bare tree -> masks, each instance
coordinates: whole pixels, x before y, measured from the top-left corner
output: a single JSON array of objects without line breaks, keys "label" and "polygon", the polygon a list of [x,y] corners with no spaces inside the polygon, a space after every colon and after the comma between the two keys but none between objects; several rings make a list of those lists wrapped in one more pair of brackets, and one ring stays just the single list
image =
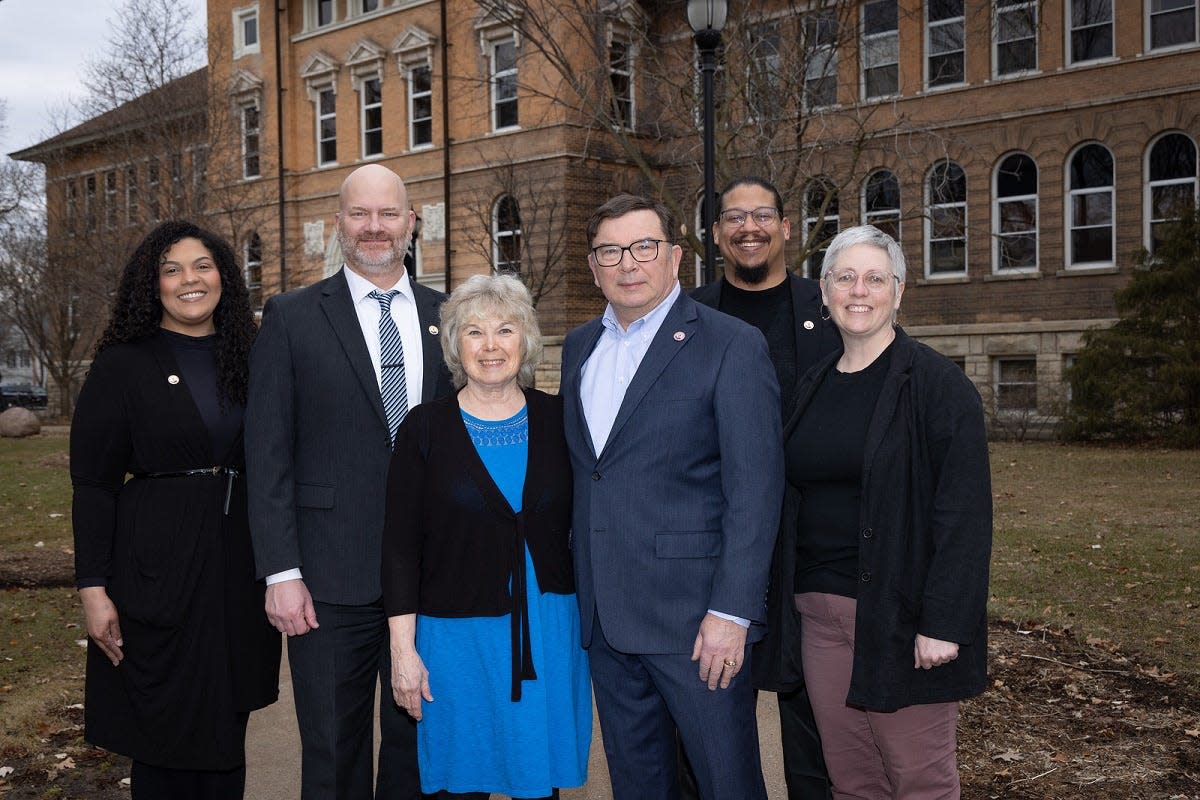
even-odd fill
[{"label": "bare tree", "polygon": [[509,272],[520,278],[530,291],[535,306],[562,282],[570,235],[567,219],[568,201],[549,174],[552,168],[540,163],[523,163],[507,152],[499,162],[490,164],[485,183],[475,190],[468,203],[476,234],[469,238],[471,248],[497,272]]}]

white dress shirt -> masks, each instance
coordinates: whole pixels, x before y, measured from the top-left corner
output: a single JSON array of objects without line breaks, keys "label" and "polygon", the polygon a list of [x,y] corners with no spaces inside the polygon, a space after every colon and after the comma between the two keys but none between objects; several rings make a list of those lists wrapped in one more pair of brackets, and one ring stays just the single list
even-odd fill
[{"label": "white dress shirt", "polygon": [[[413,290],[407,272],[403,271],[399,280],[387,291],[398,289],[399,293],[391,302],[390,310],[401,337],[404,354],[405,376],[410,408],[420,403],[423,374],[423,357],[421,346],[420,324]],[[380,288],[344,265],[342,272],[348,285],[352,301],[375,373],[377,386],[381,380],[381,349],[379,333],[380,305],[370,294]],[[265,581],[269,585],[288,580],[301,579],[303,575],[298,567],[266,576]]]}]

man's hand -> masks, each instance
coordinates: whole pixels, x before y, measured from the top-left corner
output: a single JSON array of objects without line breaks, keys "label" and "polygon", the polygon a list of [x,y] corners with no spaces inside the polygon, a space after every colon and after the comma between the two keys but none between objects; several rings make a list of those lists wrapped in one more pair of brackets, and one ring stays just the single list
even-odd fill
[{"label": "man's hand", "polygon": [[121,634],[117,610],[109,598],[104,587],[88,587],[79,590],[84,609],[86,629],[89,636],[102,650],[115,667],[123,660],[123,640]]},{"label": "man's hand", "polygon": [[269,621],[279,631],[289,636],[303,635],[312,629],[319,627],[311,597],[302,579],[293,579],[269,585],[266,590],[265,609]]},{"label": "man's hand", "polygon": [[928,669],[948,663],[958,657],[959,645],[956,643],[930,638],[917,633],[914,644],[914,669]]},{"label": "man's hand", "polygon": [[715,690],[718,685],[723,689],[728,687],[733,677],[739,672],[745,649],[746,629],[735,622],[707,613],[703,619],[694,645],[691,661],[699,661],[699,676],[701,681],[706,682],[710,690]]}]

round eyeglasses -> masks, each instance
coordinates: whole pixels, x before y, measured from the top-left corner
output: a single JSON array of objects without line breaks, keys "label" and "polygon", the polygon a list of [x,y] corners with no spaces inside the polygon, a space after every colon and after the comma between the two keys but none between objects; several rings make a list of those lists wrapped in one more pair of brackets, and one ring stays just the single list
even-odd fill
[{"label": "round eyeglasses", "polygon": [[729,209],[722,212],[719,217],[721,223],[727,227],[735,228],[742,227],[748,218],[753,220],[758,227],[768,227],[779,221],[780,215],[777,209],[770,207],[761,207],[750,211],[739,209]]},{"label": "round eyeglasses", "polygon": [[624,252],[629,252],[634,261],[641,263],[653,261],[659,255],[659,245],[666,243],[665,240],[647,238],[636,241],[627,246],[608,244],[597,246],[590,251],[593,258],[598,266],[609,268],[617,266],[622,262]]},{"label": "round eyeglasses", "polygon": [[[860,275],[851,269],[843,269],[829,272],[827,277],[834,288],[841,291],[850,291],[858,282]],[[888,287],[891,279],[899,280],[894,274],[872,271],[861,276],[864,284],[868,291],[872,293],[880,293]]]}]

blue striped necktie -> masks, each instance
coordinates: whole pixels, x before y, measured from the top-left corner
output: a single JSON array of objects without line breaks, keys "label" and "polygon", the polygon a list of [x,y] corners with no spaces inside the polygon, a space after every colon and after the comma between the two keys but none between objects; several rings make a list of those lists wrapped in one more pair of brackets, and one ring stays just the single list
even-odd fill
[{"label": "blue striped necktie", "polygon": [[379,303],[381,313],[379,323],[380,357],[381,370],[380,387],[381,397],[388,423],[390,441],[394,444],[396,431],[408,410],[408,401],[403,346],[399,331],[390,311],[391,303],[399,291],[395,290],[387,292],[376,290],[369,295]]}]

